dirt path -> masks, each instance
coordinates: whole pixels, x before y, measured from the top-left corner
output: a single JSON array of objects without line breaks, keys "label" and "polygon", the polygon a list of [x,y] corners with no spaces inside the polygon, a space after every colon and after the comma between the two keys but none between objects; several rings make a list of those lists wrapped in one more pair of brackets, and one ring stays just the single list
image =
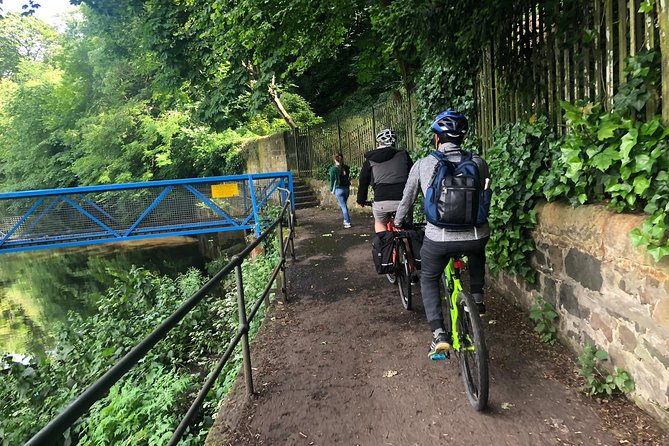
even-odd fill
[{"label": "dirt path", "polygon": [[[456,360],[430,362],[426,355],[430,336],[419,296],[414,311],[403,310],[396,289],[374,272],[371,262],[371,216],[357,216],[351,229],[342,229],[338,210],[310,209],[298,212],[297,259],[288,269],[290,303],[275,302],[251,350],[256,397],[245,399],[243,379],[238,381],[231,395],[223,405],[216,424],[209,435],[208,444],[231,445],[567,445],[669,444],[669,439],[649,417],[623,398],[600,403],[579,393],[575,361],[564,349],[545,346],[538,341],[524,315],[492,292],[487,293],[488,312],[486,334],[490,351],[491,383],[489,411],[475,413],[466,399]],[[387,371],[398,372],[393,377],[383,377]]]}]

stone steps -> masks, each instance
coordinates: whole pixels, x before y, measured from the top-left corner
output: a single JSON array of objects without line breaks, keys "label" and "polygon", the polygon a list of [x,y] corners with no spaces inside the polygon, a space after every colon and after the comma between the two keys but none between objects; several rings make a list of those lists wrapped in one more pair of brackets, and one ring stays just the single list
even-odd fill
[{"label": "stone steps", "polygon": [[313,192],[306,183],[302,179],[294,177],[293,179],[293,183],[295,206],[296,209],[301,209],[315,207],[321,204],[316,197]]}]

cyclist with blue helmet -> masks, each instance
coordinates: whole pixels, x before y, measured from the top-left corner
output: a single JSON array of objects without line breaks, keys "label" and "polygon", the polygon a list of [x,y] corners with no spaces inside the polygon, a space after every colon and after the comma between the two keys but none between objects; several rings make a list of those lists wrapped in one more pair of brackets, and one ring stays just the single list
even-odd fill
[{"label": "cyclist with blue helmet", "polygon": [[[456,254],[467,256],[470,274],[470,288],[479,308],[480,313],[485,313],[485,306],[483,302],[483,293],[485,270],[485,247],[489,237],[489,228],[487,222],[477,226],[457,229],[447,229],[428,222],[425,229],[425,235],[421,251],[421,293],[427,319],[433,334],[428,354],[431,359],[436,354],[448,352],[451,345],[450,327],[444,326],[440,295],[440,284],[441,276],[450,258]],[[468,123],[466,117],[457,111],[447,110],[437,115],[430,128],[435,134],[435,145],[441,156],[457,164],[465,154],[460,147],[468,130]],[[417,161],[411,169],[395,219],[396,225],[401,226],[402,222],[412,213],[413,203],[421,189],[424,196],[435,173],[438,161],[436,156],[428,156]],[[490,182],[488,164],[479,156],[474,154],[472,158],[478,169],[480,185],[488,189]]]}]

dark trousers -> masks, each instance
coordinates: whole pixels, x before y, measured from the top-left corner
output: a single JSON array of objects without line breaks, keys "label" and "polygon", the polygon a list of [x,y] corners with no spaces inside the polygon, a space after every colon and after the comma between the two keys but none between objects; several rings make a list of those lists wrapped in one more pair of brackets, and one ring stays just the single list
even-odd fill
[{"label": "dark trousers", "polygon": [[440,288],[441,276],[451,257],[455,255],[467,256],[470,279],[470,290],[472,294],[483,292],[485,276],[485,247],[488,241],[488,237],[483,239],[467,241],[452,241],[438,242],[425,238],[421,250],[421,292],[427,320],[432,330],[444,327],[442,308],[440,296]]}]

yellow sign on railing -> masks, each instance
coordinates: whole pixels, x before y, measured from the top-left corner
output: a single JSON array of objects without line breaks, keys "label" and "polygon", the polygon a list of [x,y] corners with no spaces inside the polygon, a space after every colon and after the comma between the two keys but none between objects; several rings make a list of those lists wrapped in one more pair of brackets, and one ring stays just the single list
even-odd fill
[{"label": "yellow sign on railing", "polygon": [[212,198],[224,198],[231,197],[239,195],[239,189],[237,183],[228,183],[222,184],[211,185],[211,194]]}]

